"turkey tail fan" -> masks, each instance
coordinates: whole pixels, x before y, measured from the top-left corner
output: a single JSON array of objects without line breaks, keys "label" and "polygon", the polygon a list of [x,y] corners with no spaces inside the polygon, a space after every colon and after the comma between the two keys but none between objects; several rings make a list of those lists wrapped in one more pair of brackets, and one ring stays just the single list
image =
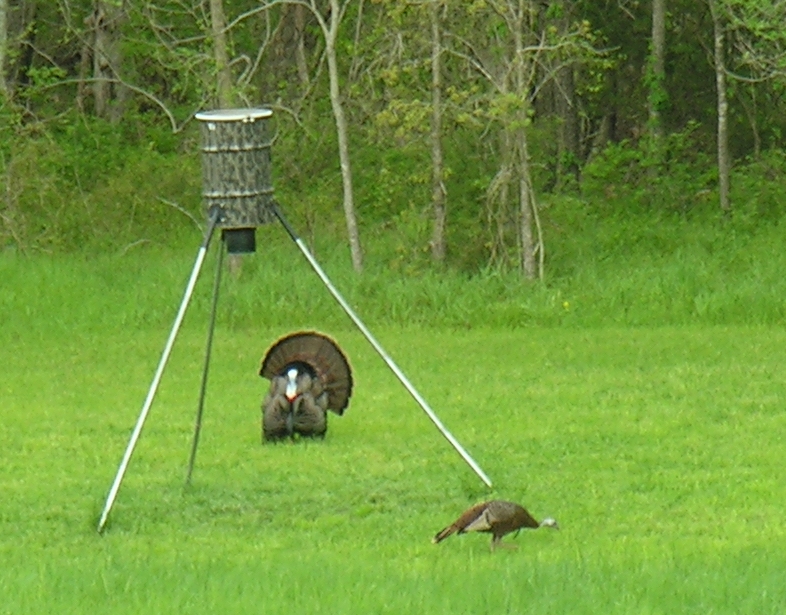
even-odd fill
[{"label": "turkey tail fan", "polygon": [[432,543],[436,544],[453,534],[457,531],[456,525],[451,525],[438,532],[432,539]]},{"label": "turkey tail fan", "polygon": [[450,525],[440,531],[431,541],[435,544],[443,540],[456,532],[460,533],[464,533],[467,528],[472,524],[477,522],[482,516],[487,506],[486,502],[473,505],[463,513]]},{"label": "turkey tail fan", "polygon": [[280,338],[268,349],[261,366],[260,375],[269,379],[284,373],[288,367],[295,365],[305,365],[321,383],[328,395],[328,408],[341,416],[348,405],[353,385],[351,370],[348,360],[335,341],[323,334],[313,331],[300,331]]}]

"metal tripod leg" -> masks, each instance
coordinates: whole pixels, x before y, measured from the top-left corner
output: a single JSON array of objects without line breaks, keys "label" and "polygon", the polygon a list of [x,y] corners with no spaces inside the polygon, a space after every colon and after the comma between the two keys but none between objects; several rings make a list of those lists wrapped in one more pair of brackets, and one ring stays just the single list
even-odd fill
[{"label": "metal tripod leg", "polygon": [[223,256],[225,251],[225,243],[222,236],[222,241],[219,250],[217,261],[213,292],[212,305],[206,347],[206,351],[197,412],[195,423],[195,427],[185,484],[190,484],[197,449],[200,435],[210,360],[212,348],[212,343],[215,324],[221,277],[223,260]]},{"label": "metal tripod leg", "polygon": [[134,450],[157,391],[161,378],[192,295],[201,268],[220,214],[220,209],[216,207],[210,212],[209,225],[203,242],[199,249],[196,260],[181,303],[172,328],[144,403],[105,503],[97,528],[99,533],[103,531]]},{"label": "metal tripod leg", "polygon": [[444,425],[435,413],[401,370],[371,333],[334,286],[313,256],[283,215],[278,206],[274,203],[272,210],[328,290],[364,336],[418,404],[439,431],[487,487],[492,487],[492,481],[477,463]]}]

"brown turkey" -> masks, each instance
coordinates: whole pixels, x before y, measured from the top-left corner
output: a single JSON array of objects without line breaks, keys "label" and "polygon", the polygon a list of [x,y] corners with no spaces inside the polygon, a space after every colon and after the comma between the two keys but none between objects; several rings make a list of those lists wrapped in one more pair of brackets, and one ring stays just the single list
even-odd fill
[{"label": "brown turkey", "polygon": [[334,341],[321,333],[309,331],[293,333],[282,338],[272,345],[263,359],[260,375],[271,380],[270,390],[262,402],[262,433],[265,440],[279,440],[296,436],[324,437],[327,429],[327,409],[341,415],[347,407],[352,391],[352,380],[351,369],[345,355]]},{"label": "brown turkey", "polygon": [[474,531],[492,533],[491,550],[501,545],[500,540],[507,534],[525,528],[536,529],[540,527],[550,527],[554,529],[560,529],[555,519],[549,517],[539,522],[523,507],[515,503],[501,500],[491,500],[473,506],[460,515],[457,520],[436,534],[432,541],[436,544],[455,533],[464,533]]}]

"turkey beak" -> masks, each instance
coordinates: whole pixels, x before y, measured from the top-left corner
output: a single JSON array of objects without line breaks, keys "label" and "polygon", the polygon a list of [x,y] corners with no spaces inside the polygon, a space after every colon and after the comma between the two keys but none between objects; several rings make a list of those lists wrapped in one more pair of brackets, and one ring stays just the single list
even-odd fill
[{"label": "turkey beak", "polygon": [[297,381],[296,381],[298,373],[296,369],[290,369],[287,373],[287,383],[285,393],[287,399],[290,403],[294,401],[297,396]]}]

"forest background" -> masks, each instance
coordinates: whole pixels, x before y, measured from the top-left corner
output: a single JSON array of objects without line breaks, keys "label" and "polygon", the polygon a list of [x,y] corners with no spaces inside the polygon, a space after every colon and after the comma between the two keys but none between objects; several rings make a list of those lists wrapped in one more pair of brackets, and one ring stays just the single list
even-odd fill
[{"label": "forest background", "polygon": [[[784,315],[778,260],[782,247],[786,62],[786,2],[757,0],[627,1],[423,0],[124,1],[86,0],[1,0],[0,5],[0,177],[0,247],[16,253],[95,251],[116,254],[195,239],[194,224],[203,225],[196,111],[214,108],[261,106],[274,110],[274,186],[284,209],[316,254],[339,254],[357,270],[381,268],[395,272],[450,275],[466,280],[484,274],[545,281],[609,290],[609,279],[628,277],[618,295],[652,283],[654,269],[660,271],[654,294],[679,298],[682,317],[711,312],[713,287],[734,296],[714,310],[715,320],[781,321]],[[556,310],[569,311],[569,301],[550,295]],[[761,306],[762,288],[771,298]],[[752,280],[757,290],[740,290]]]}]

